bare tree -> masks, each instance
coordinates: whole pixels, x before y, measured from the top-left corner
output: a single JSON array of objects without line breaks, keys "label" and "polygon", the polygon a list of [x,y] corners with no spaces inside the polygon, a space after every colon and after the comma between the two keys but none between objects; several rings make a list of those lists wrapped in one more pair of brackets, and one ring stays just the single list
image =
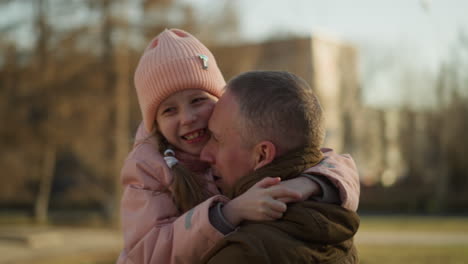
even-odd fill
[{"label": "bare tree", "polygon": [[[41,134],[43,142],[43,149],[42,170],[39,172],[41,177],[40,178],[38,194],[35,204],[35,219],[37,223],[44,224],[48,222],[48,209],[54,172],[56,156],[56,148],[52,138],[50,114],[50,107],[48,107],[49,117],[44,122],[43,130]],[[44,89],[49,89],[44,84],[48,82],[50,77],[48,69],[48,43],[50,36],[50,29],[47,23],[47,0],[39,0],[33,4],[36,4],[37,15],[36,24],[38,32],[38,37],[36,46],[37,62],[37,71],[41,71],[43,73],[36,76],[42,76],[39,82]]]}]

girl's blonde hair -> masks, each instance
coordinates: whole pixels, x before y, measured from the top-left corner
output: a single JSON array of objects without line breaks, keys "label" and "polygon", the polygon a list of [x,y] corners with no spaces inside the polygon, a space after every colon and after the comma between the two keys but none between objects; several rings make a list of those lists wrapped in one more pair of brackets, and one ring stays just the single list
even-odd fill
[{"label": "girl's blonde hair", "polygon": [[[206,178],[201,175],[192,172],[179,162],[171,168],[173,175],[173,182],[171,183],[172,189],[172,196],[175,204],[181,214],[186,212],[207,199],[214,194],[208,190],[207,186],[208,182]],[[159,143],[158,150],[161,154],[170,147],[170,145],[162,134],[156,129],[152,136],[156,137],[157,142]],[[169,191],[169,187],[168,185],[167,191]]]}]

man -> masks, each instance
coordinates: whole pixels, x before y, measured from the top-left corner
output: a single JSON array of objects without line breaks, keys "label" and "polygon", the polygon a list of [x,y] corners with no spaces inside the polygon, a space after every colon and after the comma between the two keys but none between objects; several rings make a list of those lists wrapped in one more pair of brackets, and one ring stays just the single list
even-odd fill
[{"label": "man", "polygon": [[[201,158],[212,165],[213,173],[219,177],[216,181],[218,187],[231,198],[241,194],[257,182],[266,177],[280,177],[285,180],[300,176],[306,170],[323,161],[323,154],[320,150],[324,135],[322,110],[317,98],[306,82],[291,73],[262,71],[244,73],[229,82],[223,95],[217,103],[209,123],[209,129],[212,135],[210,140],[201,153]],[[352,239],[359,225],[359,219],[356,213],[336,205],[311,201],[304,201],[290,205],[280,220],[268,222],[244,222],[238,229],[227,236],[205,257],[204,262],[213,263],[357,263],[358,259]]]}]

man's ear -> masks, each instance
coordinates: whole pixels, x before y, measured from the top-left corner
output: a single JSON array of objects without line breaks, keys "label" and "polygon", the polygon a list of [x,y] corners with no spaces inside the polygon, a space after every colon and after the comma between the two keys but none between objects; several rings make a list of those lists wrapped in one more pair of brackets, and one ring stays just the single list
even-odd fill
[{"label": "man's ear", "polygon": [[268,141],[263,141],[255,145],[254,150],[254,170],[256,170],[272,162],[274,159],[276,155],[276,147],[272,142]]}]

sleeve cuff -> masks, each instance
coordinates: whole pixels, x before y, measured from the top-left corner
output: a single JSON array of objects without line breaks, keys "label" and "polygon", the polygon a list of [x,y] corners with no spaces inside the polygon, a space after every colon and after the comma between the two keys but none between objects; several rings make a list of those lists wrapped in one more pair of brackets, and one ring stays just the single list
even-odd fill
[{"label": "sleeve cuff", "polygon": [[315,182],[321,187],[322,191],[322,196],[318,196],[310,197],[310,199],[320,202],[335,204],[339,205],[341,203],[338,190],[325,176],[306,174],[302,174],[300,175],[306,177]]},{"label": "sleeve cuff", "polygon": [[230,223],[226,220],[222,212],[222,207],[225,205],[221,202],[219,202],[209,209],[209,220],[214,227],[223,234],[226,235],[234,231],[235,227]]}]

